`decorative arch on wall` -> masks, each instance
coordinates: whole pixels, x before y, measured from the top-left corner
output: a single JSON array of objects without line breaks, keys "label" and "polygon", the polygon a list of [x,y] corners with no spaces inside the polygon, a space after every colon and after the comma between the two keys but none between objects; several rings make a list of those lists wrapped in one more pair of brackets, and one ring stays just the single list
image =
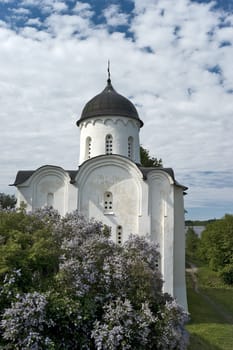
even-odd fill
[{"label": "decorative arch on wall", "polygon": [[103,124],[103,119],[99,118],[96,119],[92,121],[94,122],[92,124],[94,125],[99,124]]},{"label": "decorative arch on wall", "polygon": [[125,126],[129,125],[130,124],[135,128],[140,129],[140,123],[138,120],[134,120],[130,118],[117,116],[105,116],[101,117],[96,117],[92,119],[89,119],[80,123],[79,127],[81,130],[84,126],[86,128],[88,125],[89,124],[95,125],[97,123],[101,123],[105,125],[109,124],[110,125],[121,123]]},{"label": "decorative arch on wall", "polygon": [[103,119],[103,124],[106,125],[114,125],[116,123],[115,119],[111,118],[107,117],[109,118]]},{"label": "decorative arch on wall", "polygon": [[32,190],[32,209],[37,207],[41,207],[36,205],[36,198],[38,198],[38,193],[39,189],[38,189],[40,185],[43,180],[50,177],[53,178],[53,182],[56,186],[54,184],[55,190],[52,188],[48,188],[46,194],[46,188],[44,192],[45,203],[43,203],[47,205],[52,202],[52,206],[56,205],[55,204],[55,192],[58,190],[63,189],[64,193],[63,191],[62,210],[64,215],[67,210],[68,206],[68,187],[70,180],[69,175],[62,168],[54,166],[43,166],[35,171],[35,172],[31,177],[28,182],[27,187],[31,186]]},{"label": "decorative arch on wall", "polygon": [[127,171],[132,178],[134,179],[138,193],[139,202],[138,207],[139,216],[143,215],[142,214],[142,186],[143,176],[141,172],[137,166],[130,160],[114,154],[109,157],[99,156],[95,158],[91,158],[88,162],[85,162],[79,171],[75,179],[77,186],[79,190],[78,203],[78,210],[80,207],[81,199],[82,195],[82,191],[89,176],[92,171],[100,167],[107,166],[112,166],[114,165],[123,169]]},{"label": "decorative arch on wall", "polygon": [[50,165],[46,165],[37,169],[28,180],[29,181],[25,182],[25,187],[33,186],[34,185],[40,182],[44,177],[49,176],[54,176],[61,180],[65,186],[66,182],[68,184],[70,181],[70,177],[68,173],[63,169],[61,167]]},{"label": "decorative arch on wall", "polygon": [[[152,170],[148,175],[147,177],[149,186],[149,188],[153,185],[151,184],[155,182],[157,189],[159,186],[161,194],[163,194],[163,215],[167,217],[167,200],[164,199],[168,197],[171,191],[171,185],[174,185],[174,181],[166,172],[159,170]],[[151,207],[152,197],[151,199],[152,193],[151,188],[149,191],[149,207],[148,205],[149,214],[152,209]]]}]

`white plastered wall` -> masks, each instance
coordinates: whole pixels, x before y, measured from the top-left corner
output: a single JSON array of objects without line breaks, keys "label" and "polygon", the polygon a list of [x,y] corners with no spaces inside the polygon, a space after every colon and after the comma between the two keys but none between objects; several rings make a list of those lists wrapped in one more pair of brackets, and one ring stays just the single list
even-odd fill
[{"label": "white plastered wall", "polygon": [[181,304],[187,311],[187,298],[186,291],[185,268],[185,241],[184,218],[184,206],[183,193],[183,189],[179,187],[175,187],[175,193],[174,191],[175,196],[174,207],[174,237],[175,235],[174,245],[174,295],[180,305]]},{"label": "white plastered wall", "polygon": [[104,117],[100,117],[90,118],[80,123],[80,164],[87,160],[86,143],[87,138],[91,138],[91,158],[94,157],[105,154],[105,140],[107,135],[112,135],[113,139],[113,154],[121,155],[127,157],[128,155],[128,138],[131,137],[133,138],[133,151],[132,160],[136,163],[140,163],[140,149],[139,138],[140,122],[136,120],[130,118],[115,116],[106,116]]},{"label": "white plastered wall", "polygon": [[172,178],[168,174],[157,170],[148,174],[149,196],[149,211],[151,226],[151,236],[153,241],[159,243],[161,256],[161,270],[164,280],[164,291],[170,294],[177,299],[178,303],[183,306],[186,311],[187,309],[187,301],[185,275],[185,245],[184,222],[183,188],[175,185]]},{"label": "white plastered wall", "polygon": [[148,173],[149,197],[149,212],[151,228],[151,238],[154,242],[158,243],[161,256],[161,271],[164,281],[164,291],[174,296],[174,278],[173,274],[174,266],[174,261],[173,257],[174,253],[174,208],[173,210],[174,202],[174,187],[172,178],[163,171],[156,170]]},{"label": "white plastered wall", "polygon": [[52,205],[54,209],[58,210],[61,215],[65,215],[66,212],[74,210],[77,208],[77,190],[74,186],[70,184],[70,178],[68,174],[61,168],[53,166],[45,166],[36,170],[32,176],[26,181],[22,184],[18,186],[18,204],[24,202],[27,206],[27,211],[33,210],[33,209],[45,207],[48,203],[48,195],[52,193],[53,201]]},{"label": "white plastered wall", "polygon": [[[125,241],[131,233],[135,234],[139,234],[139,220],[142,210],[142,174],[134,163],[127,159],[113,154],[108,156],[101,156],[88,161],[81,167],[77,176],[77,184],[79,191],[78,207],[79,211],[89,219],[93,217],[98,220],[111,227],[112,235],[112,239],[116,241],[116,230],[119,225],[123,227],[123,241]],[[104,196],[105,192],[111,192],[113,197],[113,207],[112,211],[106,211],[104,207]]]}]

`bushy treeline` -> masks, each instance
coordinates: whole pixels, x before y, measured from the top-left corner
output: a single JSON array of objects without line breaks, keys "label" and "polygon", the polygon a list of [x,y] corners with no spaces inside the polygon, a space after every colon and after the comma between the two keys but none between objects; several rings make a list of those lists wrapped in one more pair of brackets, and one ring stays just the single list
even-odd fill
[{"label": "bushy treeline", "polygon": [[134,235],[122,246],[116,245],[110,238],[110,231],[100,223],[95,221],[88,222],[76,212],[69,214],[62,218],[53,209],[44,209],[27,214],[22,210],[8,211],[0,210],[0,234],[1,243],[0,250],[0,272],[1,286],[0,290],[1,336],[0,349],[58,349],[71,350],[88,349],[102,350],[155,349],[186,349],[188,336],[183,326],[187,320],[187,315],[171,296],[163,294],[161,276],[156,267],[158,256],[157,247],[145,239]]},{"label": "bushy treeline", "polygon": [[197,235],[194,230],[190,227],[187,232],[186,237],[186,254],[187,260],[194,261],[198,259],[205,263],[213,270],[218,272],[223,281],[227,284],[233,284],[233,215],[226,214],[222,219],[213,221],[207,225],[200,238]]},{"label": "bushy treeline", "polygon": [[0,208],[5,209],[10,209],[15,208],[17,201],[16,197],[13,195],[11,195],[0,192]]},{"label": "bushy treeline", "polygon": [[196,226],[205,226],[216,221],[218,219],[211,219],[207,220],[185,220],[185,226],[191,227]]},{"label": "bushy treeline", "polygon": [[159,159],[154,157],[149,154],[149,150],[148,150],[141,145],[140,148],[140,155],[141,163],[143,167],[163,167],[163,163],[161,158]]}]

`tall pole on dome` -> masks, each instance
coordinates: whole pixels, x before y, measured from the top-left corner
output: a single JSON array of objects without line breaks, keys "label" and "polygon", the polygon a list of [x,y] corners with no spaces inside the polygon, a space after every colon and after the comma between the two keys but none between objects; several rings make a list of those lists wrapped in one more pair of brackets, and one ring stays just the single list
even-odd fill
[{"label": "tall pole on dome", "polygon": [[108,74],[108,80],[107,81],[109,85],[111,83],[110,70],[110,60],[108,60],[108,70],[107,68]]}]

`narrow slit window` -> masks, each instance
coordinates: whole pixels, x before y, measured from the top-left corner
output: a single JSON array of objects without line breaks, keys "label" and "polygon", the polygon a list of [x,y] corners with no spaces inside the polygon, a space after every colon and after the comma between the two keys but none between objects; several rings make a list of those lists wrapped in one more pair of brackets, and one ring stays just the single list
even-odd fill
[{"label": "narrow slit window", "polygon": [[91,158],[91,151],[92,145],[92,141],[91,137],[87,137],[86,142],[86,156],[85,158],[86,160]]},{"label": "narrow slit window", "polygon": [[130,136],[128,139],[128,157],[131,159],[133,159],[133,137]]},{"label": "narrow slit window", "polygon": [[105,192],[104,197],[104,211],[107,212],[112,212],[113,210],[113,197],[111,192]]},{"label": "narrow slit window", "polygon": [[160,271],[161,270],[160,265],[160,258],[158,257],[155,261],[155,265],[156,269]]},{"label": "narrow slit window", "polygon": [[108,154],[108,155],[113,153],[113,139],[112,134],[111,136],[110,134],[106,136],[105,143],[105,153]]},{"label": "narrow slit window", "polygon": [[49,207],[53,207],[54,203],[54,194],[52,193],[48,193],[47,196],[47,206]]},{"label": "narrow slit window", "polygon": [[118,225],[120,226],[117,226],[116,237],[116,243],[120,245],[122,244],[122,226]]}]

